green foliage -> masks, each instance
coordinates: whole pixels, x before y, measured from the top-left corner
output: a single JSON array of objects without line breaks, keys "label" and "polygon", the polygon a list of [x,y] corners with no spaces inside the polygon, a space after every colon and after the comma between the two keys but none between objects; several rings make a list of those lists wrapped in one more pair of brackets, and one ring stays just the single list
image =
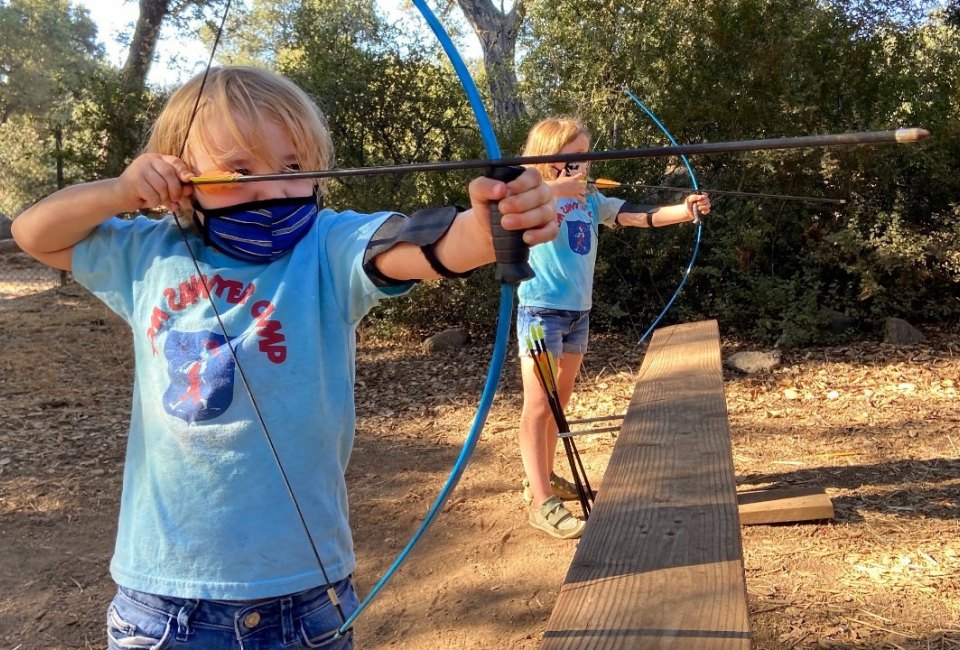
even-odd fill
[{"label": "green foliage", "polygon": [[96,40],[96,29],[87,12],[64,0],[13,0],[0,3],[0,189],[0,210],[11,216],[62,185],[92,178],[101,145],[86,129],[79,115],[82,106],[98,103],[92,90],[111,74],[103,62],[103,48]]},{"label": "green foliage", "polygon": [[[835,336],[836,313],[864,322],[890,314],[928,323],[960,316],[957,296],[955,211],[957,207],[960,143],[957,112],[959,63],[956,32],[925,12],[925,6],[904,1],[832,3],[767,0],[648,3],[558,0],[529,3],[523,67],[528,106],[536,107],[537,114],[579,113],[593,128],[597,148],[664,144],[665,138],[622,92],[625,85],[650,105],[681,143],[921,126],[934,135],[923,145],[783,151],[693,159],[701,187],[847,198],[849,203],[838,210],[813,204],[714,198],[715,211],[707,220],[701,257],[669,321],[705,316],[721,318],[726,330],[770,341],[785,333],[796,342]],[[642,232],[609,236],[601,246],[594,301],[597,325],[625,327],[651,321],[678,282],[693,245],[689,236]],[[688,186],[692,183],[676,160],[595,164],[593,176]],[[673,203],[679,196],[624,196],[635,202]]]},{"label": "green foliage", "polygon": [[461,280],[448,280],[421,282],[403,299],[385,301],[373,310],[367,320],[367,326],[380,335],[399,336],[422,338],[450,326],[458,326],[470,331],[479,338],[492,336],[491,329],[497,318],[500,293],[492,266],[478,270],[468,278]]},{"label": "green foliage", "polygon": [[[15,116],[0,124],[0,214],[9,217],[13,217],[33,201],[56,189],[54,167],[49,157],[44,155],[44,149],[36,146],[46,138],[36,131],[33,121],[23,116]],[[47,144],[52,150],[52,142]]]},{"label": "green foliage", "polygon": [[44,120],[61,123],[70,113],[69,103],[74,94],[84,87],[89,76],[94,73],[103,54],[103,49],[96,41],[96,28],[85,9],[79,9],[66,0],[10,0],[0,2],[0,123],[15,115],[43,116]]},{"label": "green foliage", "polygon": [[946,4],[945,11],[945,21],[955,29],[960,29],[960,1],[956,0],[952,0]]}]

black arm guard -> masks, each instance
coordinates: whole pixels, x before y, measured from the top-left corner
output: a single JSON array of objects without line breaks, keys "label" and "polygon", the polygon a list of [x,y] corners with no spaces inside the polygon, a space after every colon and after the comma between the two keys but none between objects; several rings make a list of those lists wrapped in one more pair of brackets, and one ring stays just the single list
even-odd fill
[{"label": "black arm guard", "polygon": [[378,286],[393,286],[410,282],[387,277],[378,271],[373,259],[402,242],[419,246],[430,266],[442,277],[451,278],[467,277],[472,271],[461,273],[452,272],[437,259],[433,246],[447,233],[459,211],[455,205],[446,207],[420,210],[407,217],[400,214],[391,215],[380,227],[369,242],[364,257],[363,268],[374,283]]}]

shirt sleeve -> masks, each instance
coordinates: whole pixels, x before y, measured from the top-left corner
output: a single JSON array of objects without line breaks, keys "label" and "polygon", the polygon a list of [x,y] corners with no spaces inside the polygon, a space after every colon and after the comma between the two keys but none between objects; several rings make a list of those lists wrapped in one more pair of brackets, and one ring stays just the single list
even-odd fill
[{"label": "shirt sleeve", "polygon": [[333,286],[346,318],[350,323],[356,323],[383,299],[406,294],[416,285],[416,281],[387,286],[378,286],[364,268],[364,257],[368,244],[386,220],[396,213],[388,212],[365,215],[353,212],[345,212],[332,217],[336,221],[329,231],[325,244],[333,281]]},{"label": "shirt sleeve", "polygon": [[616,218],[625,202],[625,200],[614,197],[608,197],[598,192],[595,194],[591,195],[594,205],[595,212],[598,216],[598,223],[612,227],[616,226]]},{"label": "shirt sleeve", "polygon": [[102,223],[83,240],[74,246],[72,254],[72,271],[74,278],[129,323],[134,312],[134,291],[137,280],[143,278],[146,269],[158,255],[166,256],[164,237],[157,234],[171,229],[165,221],[139,217],[130,220],[113,217]]}]

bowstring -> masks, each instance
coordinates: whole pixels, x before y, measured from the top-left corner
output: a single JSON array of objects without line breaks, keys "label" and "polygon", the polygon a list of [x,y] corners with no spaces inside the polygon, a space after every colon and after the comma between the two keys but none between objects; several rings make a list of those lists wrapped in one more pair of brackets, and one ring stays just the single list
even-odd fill
[{"label": "bowstring", "polygon": [[[261,409],[226,328],[220,311],[213,299],[206,277],[200,269],[198,260],[191,246],[184,226],[175,215],[173,220],[178,230],[219,327],[244,388],[269,447],[272,457],[281,477],[321,573],[328,597],[335,608],[342,624],[346,619],[342,607],[319,553],[318,549],[288,475],[282,464],[278,450],[270,433]],[[221,20],[216,32],[213,45],[200,84],[178,157],[182,159],[185,153],[191,128],[198,114],[206,84],[224,29],[226,20],[233,0],[227,0]]]}]

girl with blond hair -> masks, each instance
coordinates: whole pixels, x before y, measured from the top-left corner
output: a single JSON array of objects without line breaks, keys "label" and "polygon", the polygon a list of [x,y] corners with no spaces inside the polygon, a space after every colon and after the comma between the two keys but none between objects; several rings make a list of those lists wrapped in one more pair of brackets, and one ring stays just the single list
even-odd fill
[{"label": "girl with blond hair", "polygon": [[[556,195],[556,219],[560,233],[552,242],[530,249],[530,264],[537,276],[519,285],[517,323],[524,402],[520,421],[519,442],[524,471],[523,498],[529,506],[528,519],[530,525],[556,538],[573,539],[581,536],[585,522],[572,514],[562,502],[577,499],[576,486],[553,471],[558,437],[548,399],[538,380],[535,363],[526,345],[532,325],[542,326],[546,339],[546,347],[558,361],[558,391],[563,407],[569,401],[576,377],[587,349],[599,226],[652,228],[693,221],[697,209],[702,215],[710,212],[710,197],[700,193],[688,195],[683,203],[662,207],[631,204],[622,199],[604,196],[588,185],[589,163],[547,163],[535,166]],[[590,145],[590,133],[578,119],[571,117],[551,117],[537,123],[528,134],[524,156],[586,153]]]}]

